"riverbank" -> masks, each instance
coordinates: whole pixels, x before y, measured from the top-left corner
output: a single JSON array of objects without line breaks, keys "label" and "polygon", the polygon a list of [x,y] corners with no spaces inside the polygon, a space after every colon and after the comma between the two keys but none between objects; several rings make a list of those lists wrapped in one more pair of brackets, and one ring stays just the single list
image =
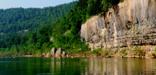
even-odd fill
[{"label": "riverbank", "polygon": [[54,56],[50,54],[50,52],[37,53],[33,54],[29,53],[31,54],[26,54],[19,52],[20,53],[16,52],[0,52],[0,57],[43,57],[50,58],[48,57],[61,58],[59,57],[66,58],[78,58],[85,57],[87,58],[92,57],[96,57],[111,58],[117,58],[115,57],[120,58],[156,58],[156,46],[133,46],[131,47],[116,48],[108,49],[98,49],[91,51],[90,50],[81,52],[73,53],[67,53],[62,55],[58,55]]},{"label": "riverbank", "polygon": [[134,46],[130,47],[117,48],[107,49],[98,49],[91,51],[82,52],[78,53],[69,54],[68,57],[73,57],[71,58],[78,57],[97,57],[112,58],[156,58],[156,46]]},{"label": "riverbank", "polygon": [[96,57],[111,58],[156,58],[156,46],[132,46],[130,47],[117,48],[107,49],[98,49],[91,51],[90,50],[81,52],[73,53],[68,53],[63,56],[59,55],[61,56],[56,56],[56,57],[54,56],[50,56],[50,54],[48,53],[42,53],[42,57],[52,57],[59,58],[57,57],[69,58],[82,58],[86,57],[84,58]]}]

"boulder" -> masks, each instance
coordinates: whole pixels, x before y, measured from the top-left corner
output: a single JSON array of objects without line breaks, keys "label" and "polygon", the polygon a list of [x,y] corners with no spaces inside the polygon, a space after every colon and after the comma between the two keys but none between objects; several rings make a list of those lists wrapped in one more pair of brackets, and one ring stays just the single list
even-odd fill
[{"label": "boulder", "polygon": [[56,49],[54,48],[52,48],[50,52],[51,56],[54,57],[55,55]]},{"label": "boulder", "polygon": [[58,48],[55,54],[55,57],[61,57],[62,50],[60,49],[62,48]]}]

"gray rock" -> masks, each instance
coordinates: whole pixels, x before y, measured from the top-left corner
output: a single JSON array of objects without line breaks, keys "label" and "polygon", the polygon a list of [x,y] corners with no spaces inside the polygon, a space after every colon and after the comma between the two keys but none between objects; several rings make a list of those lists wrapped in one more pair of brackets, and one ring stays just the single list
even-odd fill
[{"label": "gray rock", "polygon": [[50,54],[53,56],[55,56],[56,49],[54,48],[52,48]]},{"label": "gray rock", "polygon": [[66,54],[65,51],[62,51],[62,57],[65,57]]},{"label": "gray rock", "polygon": [[61,48],[58,48],[55,54],[55,57],[60,57],[61,55],[61,50],[62,52]]}]

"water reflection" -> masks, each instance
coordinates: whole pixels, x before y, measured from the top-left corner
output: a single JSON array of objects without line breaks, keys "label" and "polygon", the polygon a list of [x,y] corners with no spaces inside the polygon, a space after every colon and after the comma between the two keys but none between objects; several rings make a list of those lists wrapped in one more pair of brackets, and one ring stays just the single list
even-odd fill
[{"label": "water reflection", "polygon": [[85,71],[85,67],[87,66],[86,61],[87,63],[87,59],[81,58],[82,59],[78,58],[71,59],[73,58],[59,59],[53,59],[52,57],[51,68],[51,73],[53,73],[53,75],[84,75]]},{"label": "water reflection", "polygon": [[6,58],[4,59],[0,58],[0,75],[156,75],[156,59],[130,59],[110,58],[66,58],[62,59],[48,58]]},{"label": "water reflection", "polygon": [[89,60],[89,64],[87,65],[90,65],[86,68],[86,72],[85,75],[156,75],[156,60],[154,59],[129,59],[131,58],[127,59],[121,59],[117,58],[119,59],[115,58],[114,59],[98,58],[90,58]]}]

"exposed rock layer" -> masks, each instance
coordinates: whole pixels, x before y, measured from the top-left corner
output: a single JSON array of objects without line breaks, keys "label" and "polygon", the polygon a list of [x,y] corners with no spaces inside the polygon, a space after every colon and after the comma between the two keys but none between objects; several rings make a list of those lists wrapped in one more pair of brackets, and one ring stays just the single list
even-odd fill
[{"label": "exposed rock layer", "polygon": [[87,20],[85,24],[82,25],[81,30],[81,35],[82,39],[84,39],[91,49],[102,48],[107,48],[120,47],[134,45],[155,45],[156,43],[156,4],[156,0],[124,0],[124,2],[120,3],[117,5],[115,5],[111,8],[109,10],[105,16],[94,16]]}]

